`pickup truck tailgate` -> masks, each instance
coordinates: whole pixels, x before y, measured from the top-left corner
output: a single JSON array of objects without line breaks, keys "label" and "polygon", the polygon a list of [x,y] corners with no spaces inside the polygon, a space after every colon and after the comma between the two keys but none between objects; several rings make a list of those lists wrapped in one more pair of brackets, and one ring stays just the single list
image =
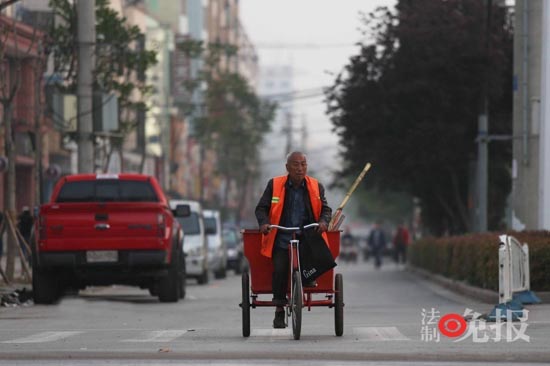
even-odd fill
[{"label": "pickup truck tailgate", "polygon": [[166,232],[166,214],[161,204],[157,203],[132,203],[123,202],[119,203],[56,203],[43,206],[40,215],[43,219],[40,240],[41,250],[55,251],[78,250],[99,250],[103,249],[116,250],[133,250],[161,249],[165,243],[164,238],[170,234]]}]

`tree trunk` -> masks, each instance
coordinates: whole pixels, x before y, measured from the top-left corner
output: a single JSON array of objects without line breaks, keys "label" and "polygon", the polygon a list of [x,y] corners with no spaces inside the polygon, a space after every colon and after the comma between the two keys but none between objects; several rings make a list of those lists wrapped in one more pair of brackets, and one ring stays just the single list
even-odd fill
[{"label": "tree trunk", "polygon": [[[4,123],[5,131],[4,135],[5,153],[8,160],[7,178],[5,181],[4,199],[5,205],[5,210],[4,215],[6,216],[16,217],[16,204],[15,199],[16,195],[15,188],[16,181],[15,146],[13,142],[12,121],[12,107],[11,101],[3,104],[4,114]],[[8,229],[7,234],[6,269],[6,275],[9,281],[13,281],[14,277],[14,267],[17,241],[12,232]]]},{"label": "tree trunk", "polygon": [[244,169],[244,170],[241,176],[242,177],[239,183],[238,192],[239,201],[238,205],[236,221],[237,225],[240,226],[244,215],[243,211],[247,208],[246,201],[247,195],[250,187],[248,187],[251,175],[249,169]]},{"label": "tree trunk", "polygon": [[42,162],[43,150],[42,152],[43,145],[42,141],[43,137],[41,131],[41,118],[42,104],[41,95],[44,64],[42,58],[38,58],[35,62],[34,66],[35,74],[35,122],[34,126],[35,152],[35,185],[36,189],[35,194],[35,205],[38,206],[43,202],[42,195]]}]

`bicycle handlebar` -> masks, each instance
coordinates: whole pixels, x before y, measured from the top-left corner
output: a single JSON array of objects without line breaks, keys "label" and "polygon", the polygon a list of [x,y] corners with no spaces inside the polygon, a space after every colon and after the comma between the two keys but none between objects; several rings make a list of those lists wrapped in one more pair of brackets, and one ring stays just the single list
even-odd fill
[{"label": "bicycle handlebar", "polygon": [[306,229],[314,227],[318,227],[320,225],[317,223],[312,223],[301,227],[286,227],[278,225],[269,225],[270,228],[275,228],[280,229],[284,231],[298,231],[302,229]]}]

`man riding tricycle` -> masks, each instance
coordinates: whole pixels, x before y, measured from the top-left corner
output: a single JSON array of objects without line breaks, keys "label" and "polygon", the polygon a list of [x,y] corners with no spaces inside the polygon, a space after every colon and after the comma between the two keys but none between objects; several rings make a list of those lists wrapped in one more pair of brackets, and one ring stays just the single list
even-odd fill
[{"label": "man riding tricycle", "polygon": [[[335,308],[335,334],[340,337],[343,333],[343,283],[341,274],[334,275],[332,268],[336,265],[334,259],[339,255],[339,231],[327,231],[332,212],[325,199],[324,188],[317,180],[307,175],[307,157],[301,152],[294,152],[288,155],[286,166],[289,175],[271,178],[255,210],[260,230],[245,230],[243,234],[245,255],[250,263],[250,274],[244,273],[242,277],[242,288],[243,336],[250,336],[250,308],[261,306],[275,306],[274,328],[285,328],[287,323],[286,318],[292,317],[293,334],[295,339],[300,339],[302,308],[307,307],[325,306]],[[272,295],[272,299],[261,300],[259,295]]]}]

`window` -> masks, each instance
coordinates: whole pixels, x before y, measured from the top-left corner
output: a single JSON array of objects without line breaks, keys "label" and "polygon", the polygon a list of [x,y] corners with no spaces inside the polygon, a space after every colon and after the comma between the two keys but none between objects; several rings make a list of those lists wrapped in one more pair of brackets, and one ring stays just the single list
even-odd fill
[{"label": "window", "polygon": [[205,225],[205,229],[207,233],[212,234],[216,234],[217,232],[217,220],[214,218],[205,218],[204,221]]},{"label": "window", "polygon": [[121,185],[120,196],[120,201],[131,202],[159,202],[154,190],[148,182],[144,181],[120,181]]},{"label": "window", "polygon": [[104,181],[96,181],[96,187],[95,200],[101,202],[110,202],[117,201],[119,196],[119,186],[117,181],[108,180]]},{"label": "window", "polygon": [[94,181],[79,181],[77,182],[70,182],[63,185],[59,194],[56,202],[89,202],[94,201],[95,183]]},{"label": "window", "polygon": [[224,242],[226,243],[226,247],[229,248],[236,248],[238,243],[238,239],[237,234],[234,230],[229,230],[231,229],[226,230],[224,229],[222,233]]},{"label": "window", "polygon": [[176,217],[176,218],[182,227],[185,236],[186,235],[193,235],[200,234],[200,228],[199,217],[197,213],[195,212],[191,212],[190,216],[182,217]]},{"label": "window", "polygon": [[115,180],[109,179],[103,180],[66,182],[63,186],[55,202],[149,202],[158,202],[159,200],[154,190],[148,181]]}]

